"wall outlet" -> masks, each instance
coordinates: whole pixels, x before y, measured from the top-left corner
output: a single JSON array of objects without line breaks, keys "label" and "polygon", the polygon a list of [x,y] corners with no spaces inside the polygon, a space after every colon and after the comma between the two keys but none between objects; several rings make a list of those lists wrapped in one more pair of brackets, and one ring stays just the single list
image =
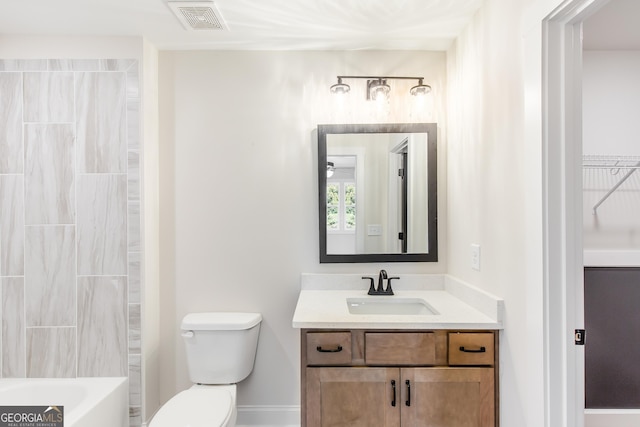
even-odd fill
[{"label": "wall outlet", "polygon": [[480,245],[476,244],[471,244],[471,268],[475,270],[480,271]]}]

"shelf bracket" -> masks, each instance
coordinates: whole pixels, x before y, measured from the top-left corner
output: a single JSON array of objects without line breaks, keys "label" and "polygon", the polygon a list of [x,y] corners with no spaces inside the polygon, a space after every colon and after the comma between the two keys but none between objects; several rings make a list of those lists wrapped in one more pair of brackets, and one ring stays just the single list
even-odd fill
[{"label": "shelf bracket", "polygon": [[640,161],[633,168],[629,170],[619,182],[615,185],[594,205],[593,210],[593,215],[597,215],[597,210],[600,205],[614,192],[635,172],[640,165]]}]

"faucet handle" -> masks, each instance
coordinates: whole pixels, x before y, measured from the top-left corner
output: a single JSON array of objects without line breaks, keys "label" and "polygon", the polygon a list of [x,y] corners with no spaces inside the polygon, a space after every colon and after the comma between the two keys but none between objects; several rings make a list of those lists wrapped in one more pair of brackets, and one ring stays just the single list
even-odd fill
[{"label": "faucet handle", "polygon": [[401,278],[399,277],[389,277],[387,280],[387,286],[384,292],[385,295],[394,295],[394,293],[391,285],[391,281],[394,280],[398,280]]},{"label": "faucet handle", "polygon": [[368,291],[368,295],[375,295],[376,293],[374,285],[374,278],[372,277],[367,277],[366,276],[362,277],[363,280],[367,279],[370,280],[370,286]]}]

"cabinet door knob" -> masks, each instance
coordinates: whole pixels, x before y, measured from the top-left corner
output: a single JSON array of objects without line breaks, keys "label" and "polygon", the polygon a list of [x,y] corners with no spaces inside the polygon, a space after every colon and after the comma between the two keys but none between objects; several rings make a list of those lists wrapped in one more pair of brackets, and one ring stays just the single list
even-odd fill
[{"label": "cabinet door knob", "polygon": [[343,348],[341,345],[337,345],[337,347],[328,349],[325,349],[321,346],[317,346],[317,351],[323,353],[335,353],[340,352],[344,349]]}]

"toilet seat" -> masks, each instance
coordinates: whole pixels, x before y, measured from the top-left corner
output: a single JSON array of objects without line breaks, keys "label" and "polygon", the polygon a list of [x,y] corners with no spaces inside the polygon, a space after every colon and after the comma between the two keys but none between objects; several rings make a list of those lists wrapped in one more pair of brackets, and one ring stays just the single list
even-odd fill
[{"label": "toilet seat", "polygon": [[195,387],[179,393],[169,400],[154,416],[149,427],[226,427],[232,425],[231,421],[234,419],[235,403],[228,390],[214,387]]}]

